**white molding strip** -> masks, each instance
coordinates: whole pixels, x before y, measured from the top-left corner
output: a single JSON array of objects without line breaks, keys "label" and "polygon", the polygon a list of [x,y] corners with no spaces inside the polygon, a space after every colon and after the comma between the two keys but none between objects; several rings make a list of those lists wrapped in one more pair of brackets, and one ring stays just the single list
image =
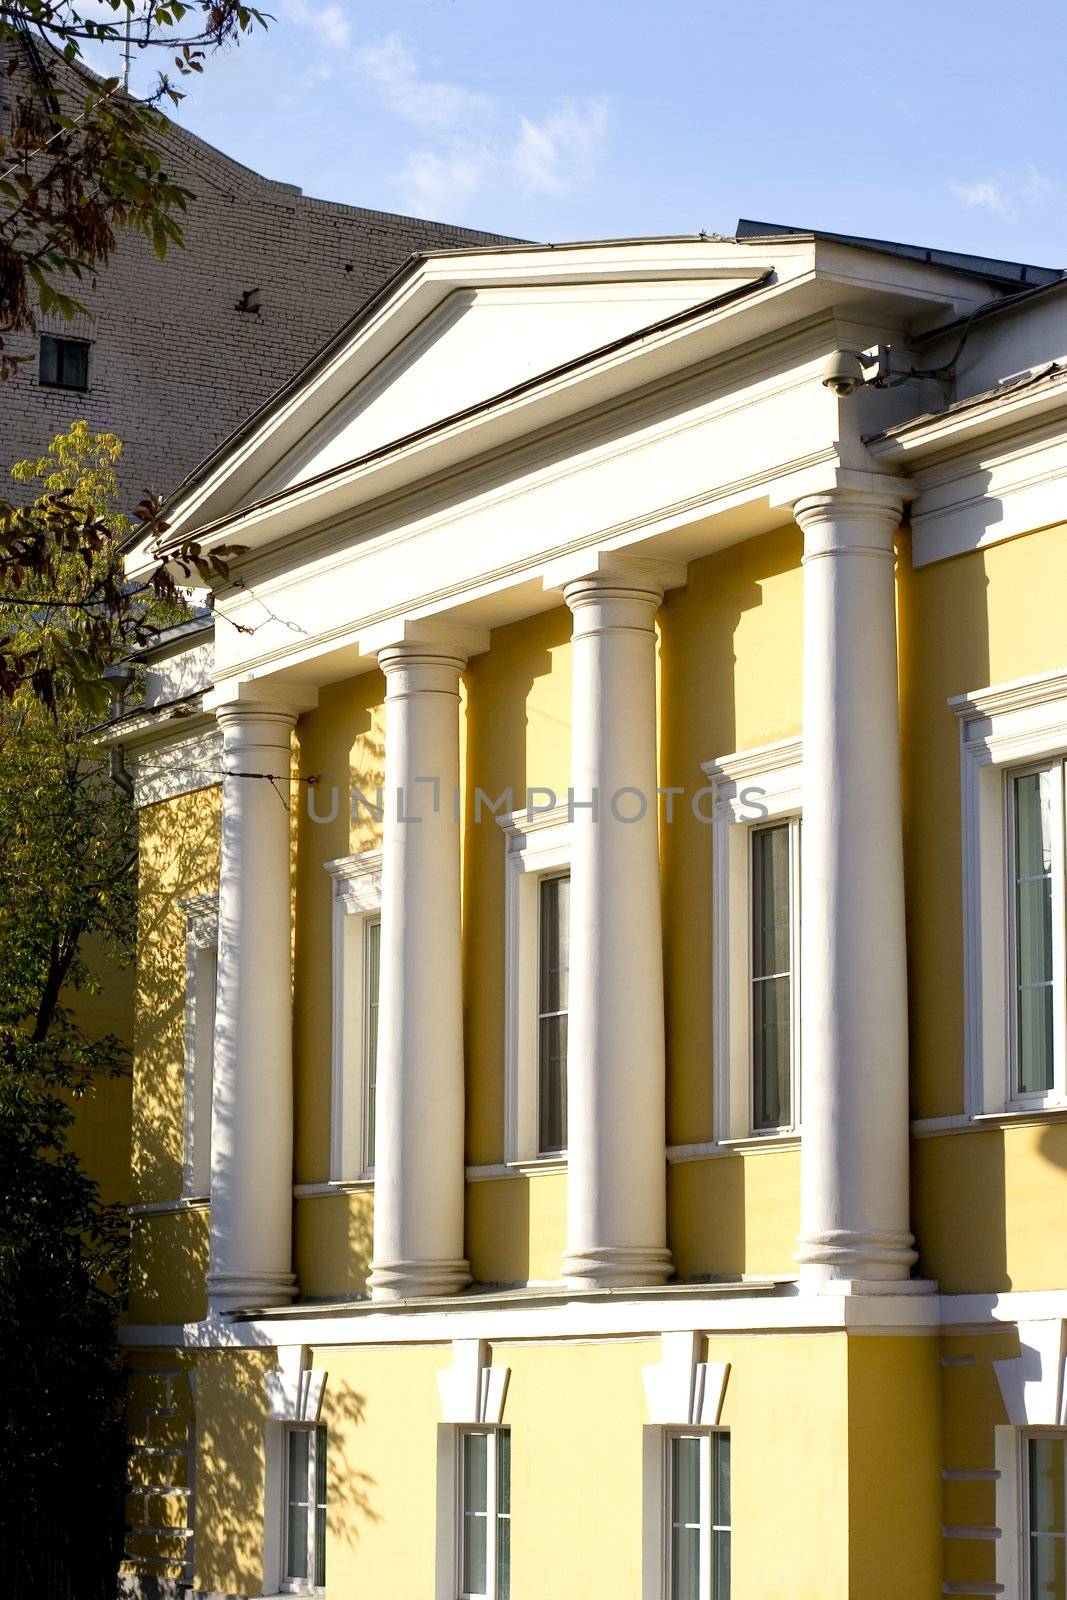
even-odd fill
[{"label": "white molding strip", "polygon": [[133,806],[138,809],[222,783],[222,736],[213,718],[198,719],[199,725],[195,730],[187,730],[165,741],[129,751],[134,784]]}]

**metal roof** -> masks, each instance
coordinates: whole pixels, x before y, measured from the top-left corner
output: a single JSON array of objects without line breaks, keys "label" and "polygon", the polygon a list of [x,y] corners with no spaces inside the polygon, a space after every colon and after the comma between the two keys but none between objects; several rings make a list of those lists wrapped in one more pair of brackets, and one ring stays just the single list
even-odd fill
[{"label": "metal roof", "polygon": [[773,237],[814,238],[930,264],[993,281],[1028,286],[1044,285],[1058,281],[1065,276],[1064,270],[885,240],[739,218],[734,236],[740,241],[753,242]]}]

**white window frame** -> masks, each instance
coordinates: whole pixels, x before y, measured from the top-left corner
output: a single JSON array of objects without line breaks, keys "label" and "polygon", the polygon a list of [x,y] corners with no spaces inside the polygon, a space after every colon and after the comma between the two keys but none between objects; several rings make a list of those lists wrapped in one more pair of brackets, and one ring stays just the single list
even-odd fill
[{"label": "white window frame", "polygon": [[[965,1028],[965,1110],[968,1117],[1024,1115],[1067,1106],[1067,999],[1062,975],[1054,989],[1054,1027],[1056,1043],[1056,1087],[1049,1094],[1019,1095],[1014,1092],[1014,871],[1010,785],[1013,775],[1053,765],[1067,757],[1067,674],[1067,670],[1024,679],[954,697],[949,703],[959,720],[961,763],[962,859]],[[1054,893],[1061,906],[1054,913],[1060,975],[1064,970],[1063,871],[1054,872]]]},{"label": "white window frame", "polygon": [[184,1055],[182,1192],[183,1199],[207,1200],[210,1194],[212,1086],[219,930],[217,893],[182,899],[178,905],[185,918],[186,977],[184,1019]]},{"label": "white window frame", "polygon": [[331,1130],[330,1153],[330,1182],[369,1185],[373,1182],[373,1167],[367,1162],[366,1137],[368,1124],[367,1107],[365,970],[367,927],[380,920],[382,892],[382,851],[373,850],[327,862],[325,868],[332,880]]},{"label": "white window frame", "polygon": [[539,903],[541,879],[563,875],[570,869],[572,829],[566,804],[530,814],[526,809],[496,819],[506,837],[505,889],[505,1162],[522,1167],[550,1168],[565,1164],[566,1153],[539,1155],[538,1127]]},{"label": "white window frame", "polygon": [[[713,1514],[712,1438],[730,1434],[730,1428],[680,1423],[646,1426],[644,1430],[644,1470],[645,1492],[644,1566],[641,1600],[669,1600],[671,1583],[672,1485],[670,1465],[671,1439],[678,1437],[695,1437],[701,1439],[702,1504],[701,1508],[702,1600],[711,1600],[713,1593]],[[731,1518],[733,1499],[733,1484],[731,1471]],[[732,1544],[733,1525],[728,1530]]]},{"label": "white window frame", "polygon": [[[803,793],[803,741],[794,738],[724,756],[701,765],[712,789],[712,927],[713,1137],[720,1144],[796,1141],[801,1126],[802,1106],[800,1006],[801,996],[800,923],[801,912],[800,845]],[[752,833],[783,822],[790,826],[791,980],[791,1121],[777,1128],[755,1129],[753,1100],[754,1066],[752,1032]]]},{"label": "white window frame", "polygon": [[997,1542],[996,1578],[1006,1595],[1018,1596],[1018,1600],[1038,1600],[1032,1593],[1030,1575],[1029,1443],[1033,1438],[1046,1437],[1058,1439],[1067,1456],[1067,1429],[1060,1427],[1031,1426],[1015,1427],[1000,1426],[995,1429],[995,1441],[997,1520],[1002,1536]]},{"label": "white window frame", "polygon": [[[279,1594],[318,1596],[326,1594],[326,1585],[316,1585],[314,1580],[316,1547],[317,1496],[317,1429],[325,1426],[317,1421],[284,1423],[281,1433],[281,1524],[279,1536]],[[289,1484],[289,1436],[297,1431],[310,1434],[308,1456],[308,1548],[306,1553],[309,1576],[307,1580],[296,1579],[288,1576],[286,1570],[289,1564],[288,1532]]]},{"label": "white window frame", "polygon": [[[497,1571],[497,1524],[498,1520],[497,1443],[500,1433],[511,1431],[506,1424],[477,1424],[460,1424],[454,1428],[454,1539],[453,1543],[454,1573],[453,1592],[457,1600],[498,1600]],[[465,1589],[463,1585],[463,1545],[464,1519],[462,1455],[464,1437],[483,1433],[488,1437],[486,1467],[486,1569],[487,1587],[484,1593]],[[506,1515],[511,1519],[511,1510]]]}]

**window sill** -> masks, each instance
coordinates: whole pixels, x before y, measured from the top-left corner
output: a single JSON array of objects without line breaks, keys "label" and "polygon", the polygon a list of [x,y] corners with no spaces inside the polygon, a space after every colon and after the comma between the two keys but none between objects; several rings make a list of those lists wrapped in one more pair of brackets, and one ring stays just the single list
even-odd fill
[{"label": "window sill", "polygon": [[799,1150],[801,1146],[801,1133],[798,1129],[716,1141],[671,1145],[667,1147],[667,1160],[670,1165],[703,1159],[756,1155],[763,1153]]},{"label": "window sill", "polygon": [[993,1112],[980,1112],[975,1114],[972,1120],[979,1125],[1026,1122],[1039,1122],[1067,1118],[1067,1102],[1059,1099],[1029,1105],[1015,1104]]},{"label": "window sill", "polygon": [[523,1176],[534,1176],[555,1173],[564,1173],[568,1170],[566,1157],[545,1157],[526,1160],[516,1160],[498,1163],[468,1166],[464,1171],[467,1182],[511,1179]]},{"label": "window sill", "polygon": [[331,1180],[316,1183],[298,1184],[293,1185],[293,1196],[298,1199],[334,1196],[352,1192],[374,1192],[374,1176],[370,1176],[348,1180]]},{"label": "window sill", "polygon": [[986,1131],[1000,1127],[1035,1126],[1067,1120],[1067,1100],[1032,1106],[1015,1106],[991,1112],[979,1112],[972,1115],[964,1113],[913,1120],[910,1131],[913,1137],[926,1138],[972,1131]]},{"label": "window sill", "polygon": [[568,1164],[566,1154],[519,1159],[507,1161],[505,1165],[511,1172],[524,1175],[536,1175],[542,1173],[565,1172]]},{"label": "window sill", "polygon": [[208,1196],[184,1196],[174,1200],[151,1202],[128,1206],[128,1214],[132,1217],[143,1217],[172,1214],[189,1211],[207,1210],[211,1204]]}]

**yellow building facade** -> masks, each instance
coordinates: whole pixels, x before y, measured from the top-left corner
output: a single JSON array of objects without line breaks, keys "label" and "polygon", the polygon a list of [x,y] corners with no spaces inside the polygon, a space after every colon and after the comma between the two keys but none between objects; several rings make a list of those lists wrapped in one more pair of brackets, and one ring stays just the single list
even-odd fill
[{"label": "yellow building facade", "polygon": [[1067,387],[1053,357],[1066,309],[1057,274],[1005,263],[748,226],[730,240],[682,239],[420,257],[287,389],[186,484],[163,537],[241,545],[211,627],[179,629],[145,656],[146,702],[113,726],[136,780],[142,881],[133,1098],[130,1499],[124,1593],[166,1595],[665,1600],[894,1600],[943,1594],[1065,1598],[1067,1264],[1058,1221],[1067,1192],[1067,622]]}]

